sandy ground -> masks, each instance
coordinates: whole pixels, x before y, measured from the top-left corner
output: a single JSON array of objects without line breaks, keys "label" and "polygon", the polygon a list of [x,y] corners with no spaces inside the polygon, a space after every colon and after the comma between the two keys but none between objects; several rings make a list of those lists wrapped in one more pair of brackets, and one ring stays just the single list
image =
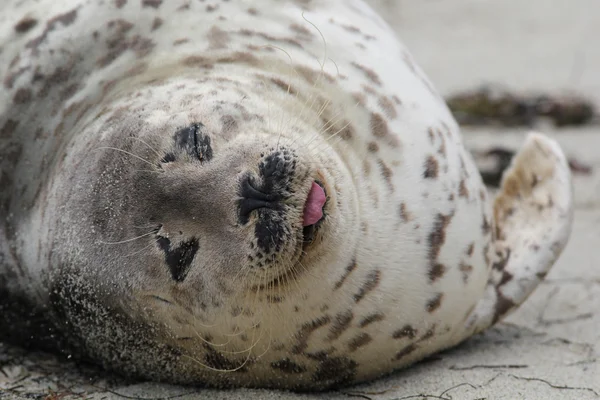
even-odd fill
[{"label": "sandy ground", "polygon": [[[438,355],[432,359],[378,381],[343,391],[315,395],[256,390],[217,391],[143,383],[133,383],[41,353],[34,354],[0,343],[0,398],[65,399],[159,398],[232,400],[237,399],[438,399],[482,400],[487,399],[573,399],[600,399],[600,253],[595,252],[600,241],[600,127],[549,131],[570,155],[595,167],[594,175],[575,177],[576,207],[574,230],[569,245],[547,279],[521,308],[504,322],[455,349]],[[399,12],[393,23],[418,61],[441,92],[446,95],[487,82],[501,83],[518,90],[573,91],[590,96],[600,105],[600,47],[595,39],[600,36],[600,3],[596,0],[502,0],[391,0]],[[516,148],[523,139],[524,130],[490,129],[464,129],[463,134],[468,147],[483,150],[494,143]]]}]

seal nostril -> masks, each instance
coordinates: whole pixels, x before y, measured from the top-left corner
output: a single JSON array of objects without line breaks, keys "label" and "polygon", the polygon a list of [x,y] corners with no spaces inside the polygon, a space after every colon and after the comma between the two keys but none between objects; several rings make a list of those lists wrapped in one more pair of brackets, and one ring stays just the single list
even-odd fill
[{"label": "seal nostril", "polygon": [[258,189],[253,177],[250,175],[246,175],[243,179],[241,183],[239,206],[239,222],[245,225],[249,222],[249,217],[252,211],[262,208],[269,208],[273,209],[277,208],[277,204],[282,198],[280,195],[265,193]]}]

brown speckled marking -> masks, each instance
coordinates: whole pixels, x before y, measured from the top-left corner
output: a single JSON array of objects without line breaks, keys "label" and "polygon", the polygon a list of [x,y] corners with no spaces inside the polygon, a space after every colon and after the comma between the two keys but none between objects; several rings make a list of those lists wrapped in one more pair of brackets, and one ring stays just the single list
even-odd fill
[{"label": "brown speckled marking", "polygon": [[435,331],[436,327],[434,324],[430,329],[427,330],[423,336],[418,339],[418,342],[421,342],[426,341],[430,339],[435,335]]},{"label": "brown speckled marking", "polygon": [[249,8],[248,7],[247,12],[248,14],[254,16],[258,15],[259,13],[257,9],[253,7]]},{"label": "brown speckled marking", "polygon": [[379,150],[379,146],[376,142],[372,141],[368,143],[367,147],[369,152],[374,153],[378,152]]},{"label": "brown speckled marking", "polygon": [[331,325],[329,335],[327,336],[327,340],[331,341],[335,340],[341,336],[343,332],[349,328],[354,316],[351,310],[347,310],[347,311],[339,313],[336,315]]},{"label": "brown speckled marking", "polygon": [[372,113],[371,116],[371,124],[370,122],[372,132],[375,137],[380,138],[384,138],[390,134],[387,122],[386,121],[381,114],[376,113]]},{"label": "brown speckled marking", "polygon": [[37,53],[39,45],[44,42],[48,34],[56,28],[59,23],[64,27],[71,25],[77,18],[77,8],[70,11],[56,16],[52,18],[47,22],[44,30],[41,35],[33,39],[26,44],[26,48],[34,49],[34,53]]},{"label": "brown speckled marking", "polygon": [[439,173],[439,164],[436,158],[432,155],[431,155],[426,158],[425,165],[424,178],[430,179],[434,179],[438,177]]},{"label": "brown speckled marking", "polygon": [[441,305],[441,304],[443,297],[443,293],[438,293],[438,294],[427,302],[426,307],[427,312],[432,313],[436,311]]},{"label": "brown speckled marking", "polygon": [[393,332],[392,337],[395,339],[405,339],[403,338],[413,339],[415,338],[418,332],[418,331],[411,326],[410,325],[406,325],[401,328]]},{"label": "brown speckled marking", "polygon": [[392,179],[393,174],[393,170],[387,166],[387,165],[382,159],[378,159],[378,164],[381,170],[381,173],[389,188],[392,193],[395,190]]},{"label": "brown speckled marking", "polygon": [[36,26],[38,21],[35,19],[30,17],[26,17],[22,19],[14,26],[15,33],[16,32],[21,34],[26,32],[33,28],[35,26]]},{"label": "brown speckled marking", "polygon": [[145,7],[150,7],[156,9],[158,9],[161,5],[162,4],[162,0],[142,0],[142,6]]},{"label": "brown speckled marking", "polygon": [[218,10],[219,6],[218,4],[210,4],[205,7],[206,12],[211,13],[217,10]]},{"label": "brown speckled marking", "polygon": [[173,43],[174,46],[178,46],[182,44],[184,44],[190,42],[190,39],[186,38],[182,38],[175,40]]},{"label": "brown speckled marking", "polygon": [[430,232],[428,240],[429,244],[429,259],[432,264],[436,261],[439,255],[441,248],[445,241],[446,235],[446,230],[454,214],[452,213],[449,215],[445,215],[438,213],[436,217],[432,231]]},{"label": "brown speckled marking", "polygon": [[468,198],[469,196],[469,191],[467,187],[466,188],[466,183],[464,179],[461,179],[459,187],[459,197]]},{"label": "brown speckled marking", "polygon": [[481,228],[483,235],[485,235],[489,234],[491,230],[491,226],[489,223],[487,218],[485,214],[483,214],[482,217],[482,224]]},{"label": "brown speckled marking", "polygon": [[407,209],[406,203],[404,202],[403,201],[400,205],[399,210],[399,215],[402,221],[406,223],[406,222],[410,222],[413,218],[413,215]]},{"label": "brown speckled marking", "polygon": [[115,6],[119,9],[120,9],[126,5],[127,1],[128,0],[114,0]]},{"label": "brown speckled marking", "polygon": [[381,81],[378,75],[372,70],[367,67],[362,65],[355,62],[351,64],[356,68],[364,73],[365,75],[370,81],[378,86],[382,85]]},{"label": "brown speckled marking", "polygon": [[466,251],[466,253],[470,258],[473,255],[475,244],[474,242],[471,242],[468,247]]},{"label": "brown speckled marking", "polygon": [[313,36],[312,32],[307,28],[301,25],[294,23],[290,25],[290,28],[292,31],[301,35],[309,36]]},{"label": "brown speckled marking", "polygon": [[413,352],[418,348],[415,344],[411,344],[406,346],[397,353],[396,354],[394,358],[396,360],[400,360]]},{"label": "brown speckled marking", "polygon": [[288,374],[300,374],[306,372],[306,367],[303,366],[292,361],[288,358],[286,358],[271,363],[271,368],[281,371]]},{"label": "brown speckled marking", "polygon": [[229,44],[230,40],[229,34],[215,25],[208,32],[207,36],[209,43],[209,49],[213,50],[218,49],[223,49],[227,48],[228,44]]},{"label": "brown speckled marking", "polygon": [[316,382],[323,382],[326,387],[332,387],[350,383],[354,381],[358,364],[354,361],[345,357],[329,357],[322,360],[317,370],[312,376],[312,380]]},{"label": "brown speckled marking", "polygon": [[295,336],[297,342],[291,350],[293,354],[299,354],[305,351],[308,346],[308,341],[312,333],[318,329],[330,323],[331,319],[327,314],[314,320],[303,324],[297,332]]},{"label": "brown speckled marking", "polygon": [[366,295],[377,287],[380,281],[381,275],[381,270],[374,270],[369,272],[364,283],[357,293],[354,296],[354,301],[357,303],[361,301]]},{"label": "brown speckled marking", "polygon": [[385,315],[381,313],[377,312],[376,313],[370,314],[364,317],[359,323],[359,328],[363,328],[373,323],[381,321],[385,319]]},{"label": "brown speckled marking", "polygon": [[277,77],[272,77],[268,79],[283,91],[290,94],[291,95],[295,95],[297,94],[297,90],[288,83]]},{"label": "brown speckled marking", "polygon": [[378,104],[388,118],[393,119],[397,118],[398,114],[395,107],[394,102],[387,97],[382,95],[380,95],[378,100]]},{"label": "brown speckled marking", "polygon": [[370,124],[371,129],[373,136],[381,139],[385,139],[385,141],[390,147],[395,148],[399,147],[400,145],[398,138],[390,132],[387,122],[383,116],[378,113],[371,113]]},{"label": "brown speckled marking", "polygon": [[344,283],[350,274],[355,270],[357,266],[356,264],[356,260],[353,260],[346,268],[344,273],[341,278],[334,286],[334,290],[336,290],[340,288]]},{"label": "brown speckled marking", "polygon": [[466,285],[468,282],[469,276],[470,274],[473,270],[473,266],[462,262],[459,265],[459,270],[460,270],[462,274],[463,281]]},{"label": "brown speckled marking", "polygon": [[446,268],[443,264],[439,263],[434,263],[430,268],[428,274],[430,283],[433,283],[444,275],[447,269]]},{"label": "brown speckled marking", "polygon": [[32,98],[33,97],[32,92],[29,88],[19,88],[15,93],[13,97],[13,102],[17,104],[22,104],[30,102]]},{"label": "brown speckled marking", "polygon": [[163,20],[161,18],[157,17],[155,17],[152,24],[151,29],[153,31],[157,30],[163,24]]},{"label": "brown speckled marking", "polygon": [[351,353],[355,351],[359,348],[364,346],[370,343],[374,339],[368,334],[363,332],[352,338],[348,343],[348,349]]},{"label": "brown speckled marking", "polygon": [[233,361],[224,356],[223,354],[217,351],[211,346],[205,342],[204,346],[205,352],[204,363],[209,367],[218,370],[229,370],[234,371],[238,373],[246,372],[248,367],[253,363],[252,358],[247,360],[249,361],[244,364],[244,361]]},{"label": "brown speckled marking", "polygon": [[434,145],[435,143],[435,132],[434,128],[430,127],[429,127],[427,131],[429,139],[431,143],[431,145]]}]

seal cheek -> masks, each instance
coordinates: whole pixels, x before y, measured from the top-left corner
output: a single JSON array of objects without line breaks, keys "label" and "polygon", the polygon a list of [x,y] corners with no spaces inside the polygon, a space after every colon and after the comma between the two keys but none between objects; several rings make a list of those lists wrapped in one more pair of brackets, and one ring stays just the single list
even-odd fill
[{"label": "seal cheek", "polygon": [[158,246],[165,252],[165,261],[170,271],[172,278],[177,282],[183,282],[185,279],[190,269],[191,264],[199,248],[199,241],[195,237],[187,241],[183,242],[177,246],[172,246],[171,241],[167,238],[159,236],[157,239]]}]

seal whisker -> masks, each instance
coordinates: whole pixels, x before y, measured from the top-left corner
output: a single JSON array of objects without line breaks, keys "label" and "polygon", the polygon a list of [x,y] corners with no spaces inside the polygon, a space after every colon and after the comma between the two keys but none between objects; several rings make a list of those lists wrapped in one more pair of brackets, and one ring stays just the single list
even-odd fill
[{"label": "seal whisker", "polygon": [[135,241],[148,236],[149,236],[156,233],[155,232],[154,230],[152,231],[147,233],[133,238],[120,241],[112,242],[105,242],[107,241],[98,240],[98,242],[103,244],[112,245],[121,244]]},{"label": "seal whisker", "polygon": [[113,147],[107,146],[102,146],[97,148],[93,150],[112,150],[124,153],[142,161],[152,166],[153,167],[155,167],[155,165],[149,161],[143,158],[125,150]]}]

